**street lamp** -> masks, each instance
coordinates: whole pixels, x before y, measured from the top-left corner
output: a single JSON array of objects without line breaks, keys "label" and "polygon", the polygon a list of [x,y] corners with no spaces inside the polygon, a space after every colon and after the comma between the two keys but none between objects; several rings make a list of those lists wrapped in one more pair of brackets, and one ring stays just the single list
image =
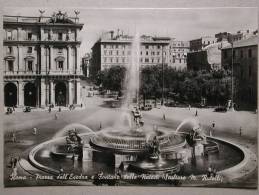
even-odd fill
[{"label": "street lamp", "polygon": [[231,38],[231,101],[230,110],[233,111],[234,111],[234,66],[233,68],[234,62],[234,50],[233,45],[233,41]]}]

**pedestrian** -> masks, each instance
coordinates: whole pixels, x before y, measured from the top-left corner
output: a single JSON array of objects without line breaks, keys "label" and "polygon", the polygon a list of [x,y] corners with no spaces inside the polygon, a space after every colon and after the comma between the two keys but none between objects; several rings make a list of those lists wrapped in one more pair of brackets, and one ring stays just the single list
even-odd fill
[{"label": "pedestrian", "polygon": [[211,166],[209,166],[207,172],[207,177],[211,177],[212,173],[212,169]]},{"label": "pedestrian", "polygon": [[64,171],[64,170],[60,165],[59,173],[60,172],[61,175]]},{"label": "pedestrian", "polygon": [[61,107],[59,107],[59,112],[61,112]]},{"label": "pedestrian", "polygon": [[191,105],[189,104],[188,108],[189,106],[189,110],[191,110]]},{"label": "pedestrian", "polygon": [[37,133],[37,128],[35,126],[33,129],[33,134],[36,135]]},{"label": "pedestrian", "polygon": [[18,159],[16,158],[14,158],[13,167],[16,167],[17,165]]},{"label": "pedestrian", "polygon": [[14,157],[11,157],[10,162],[8,167],[13,168],[14,166],[14,160],[15,162]]},{"label": "pedestrian", "polygon": [[17,142],[16,134],[13,130],[12,135],[12,140],[13,144],[15,142]]},{"label": "pedestrian", "polygon": [[240,138],[242,135],[242,127],[240,127],[239,132]]},{"label": "pedestrian", "polygon": [[15,178],[17,175],[17,167],[13,167],[12,170],[12,172],[10,176],[11,178]]},{"label": "pedestrian", "polygon": [[59,119],[58,118],[58,114],[56,112],[55,114],[55,120]]},{"label": "pedestrian", "polygon": [[13,113],[15,111],[15,107],[13,105],[12,109],[13,107]]},{"label": "pedestrian", "polygon": [[198,112],[196,108],[195,116],[198,116]]},{"label": "pedestrian", "polygon": [[165,114],[163,114],[163,120],[166,120]]},{"label": "pedestrian", "polygon": [[214,129],[215,126],[215,122],[213,121],[212,126]]},{"label": "pedestrian", "polygon": [[217,171],[215,167],[212,169],[212,176],[215,177],[216,177],[217,173]]},{"label": "pedestrian", "polygon": [[212,123],[212,128],[210,130],[210,136],[213,136],[214,132],[215,124],[214,120]]},{"label": "pedestrian", "polygon": [[51,111],[51,106],[49,106],[49,110],[48,108],[49,114]]}]

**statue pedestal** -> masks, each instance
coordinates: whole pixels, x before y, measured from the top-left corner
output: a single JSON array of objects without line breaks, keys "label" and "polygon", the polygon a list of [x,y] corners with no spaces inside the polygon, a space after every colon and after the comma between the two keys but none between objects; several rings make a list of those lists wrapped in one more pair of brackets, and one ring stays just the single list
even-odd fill
[{"label": "statue pedestal", "polygon": [[92,161],[93,155],[93,151],[90,147],[84,146],[83,149],[83,159],[82,157],[83,161]]},{"label": "statue pedestal", "polygon": [[203,144],[199,143],[198,143],[194,146],[194,150],[195,156],[203,156],[204,154],[204,148]]}]

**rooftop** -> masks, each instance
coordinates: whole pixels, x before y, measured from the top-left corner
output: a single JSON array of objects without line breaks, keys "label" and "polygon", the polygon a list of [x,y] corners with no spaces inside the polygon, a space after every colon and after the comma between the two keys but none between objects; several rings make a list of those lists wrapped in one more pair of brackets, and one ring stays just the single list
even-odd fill
[{"label": "rooftop", "polygon": [[[99,40],[101,42],[122,42],[129,43],[133,41],[134,37],[135,36],[129,35],[127,35],[123,34],[123,31],[118,31],[117,35],[116,33],[115,35],[114,31],[111,31],[104,33]],[[148,43],[152,42],[155,43],[159,42],[160,43],[169,43],[169,41],[173,38],[168,37],[156,36],[145,35],[141,35],[140,37],[140,41],[143,43]]]},{"label": "rooftop", "polygon": [[[259,36],[255,35],[250,37],[249,38],[233,42],[233,48],[245,47],[250,46],[258,45],[258,37]],[[226,49],[231,48],[231,45],[229,45],[225,47],[222,49]]]},{"label": "rooftop", "polygon": [[4,24],[15,24],[19,23],[24,24],[34,24],[32,25],[39,24],[71,24],[76,25],[74,24],[79,24],[78,12],[75,13],[77,13],[75,17],[68,17],[67,13],[65,12],[58,11],[57,13],[55,12],[51,15],[53,16],[43,16],[42,12],[41,15],[37,17],[31,16],[15,16],[5,15],[3,16],[3,20]]}]

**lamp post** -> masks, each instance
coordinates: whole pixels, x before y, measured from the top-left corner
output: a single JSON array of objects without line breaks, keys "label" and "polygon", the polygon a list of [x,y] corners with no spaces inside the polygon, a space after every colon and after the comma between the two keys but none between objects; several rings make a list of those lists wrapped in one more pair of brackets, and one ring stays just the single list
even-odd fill
[{"label": "lamp post", "polygon": [[165,105],[164,104],[164,83],[165,85],[164,77],[164,48],[162,45],[162,97],[161,106]]},{"label": "lamp post", "polygon": [[234,62],[234,51],[233,44],[233,40],[231,40],[231,101],[230,110],[233,111],[234,111],[234,66],[233,68]]}]

